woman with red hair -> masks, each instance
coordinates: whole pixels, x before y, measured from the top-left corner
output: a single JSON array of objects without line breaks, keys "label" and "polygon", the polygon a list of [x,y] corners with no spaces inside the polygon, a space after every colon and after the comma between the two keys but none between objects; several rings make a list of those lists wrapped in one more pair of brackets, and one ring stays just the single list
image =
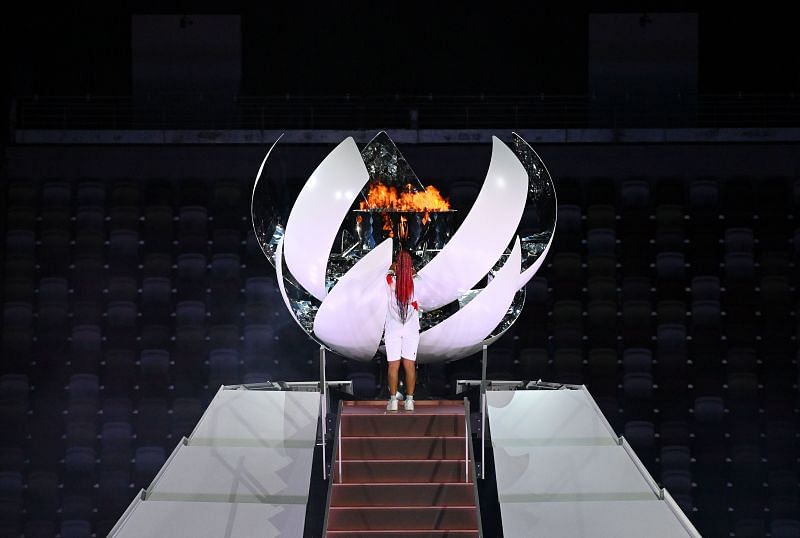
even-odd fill
[{"label": "woman with red hair", "polygon": [[417,302],[414,298],[414,280],[417,276],[414,270],[411,256],[408,251],[401,249],[386,278],[390,300],[385,325],[384,339],[388,364],[388,379],[390,398],[386,409],[390,411],[398,411],[398,401],[403,396],[397,391],[400,365],[402,363],[405,373],[406,393],[404,407],[406,411],[414,411],[414,393],[416,377],[415,365],[417,349],[419,341],[419,310]]}]

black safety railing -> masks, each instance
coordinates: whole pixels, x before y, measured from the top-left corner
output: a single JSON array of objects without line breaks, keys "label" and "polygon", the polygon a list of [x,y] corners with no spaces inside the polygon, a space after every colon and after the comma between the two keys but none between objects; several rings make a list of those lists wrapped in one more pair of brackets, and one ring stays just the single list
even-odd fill
[{"label": "black safety railing", "polygon": [[800,126],[800,97],[794,94],[772,95],[711,95],[679,96],[669,99],[620,98],[606,99],[583,95],[453,96],[437,95],[414,95],[369,97],[343,96],[228,96],[193,94],[138,97],[83,96],[79,97],[30,96],[15,98],[11,111],[12,129],[252,129],[256,130],[400,128],[404,129],[563,128],[794,127]]}]

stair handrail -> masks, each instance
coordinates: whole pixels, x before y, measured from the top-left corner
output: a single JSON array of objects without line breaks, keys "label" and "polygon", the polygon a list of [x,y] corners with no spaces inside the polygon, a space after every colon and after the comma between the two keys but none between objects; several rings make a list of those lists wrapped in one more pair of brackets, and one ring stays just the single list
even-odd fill
[{"label": "stair handrail", "polygon": [[320,426],[322,445],[322,462],[323,480],[327,480],[326,442],[327,432],[327,420],[326,367],[326,360],[325,347],[320,344],[319,353],[320,381],[320,407],[321,421]]},{"label": "stair handrail", "polygon": [[464,412],[465,420],[465,482],[469,482],[469,436],[468,434],[470,430],[469,425],[469,417],[470,417],[468,404],[466,396],[465,399],[465,414]]},{"label": "stair handrail", "polygon": [[[329,477],[328,489],[323,524],[323,537],[327,537],[327,525],[332,495],[334,479],[333,469],[336,461],[339,460],[340,469],[341,469],[341,463],[339,451],[337,446],[336,444],[332,447],[333,453],[331,459],[332,464],[331,468],[332,470]],[[341,422],[342,417],[343,401],[339,401],[336,425],[336,436],[340,438]],[[341,483],[341,470],[338,477]]]},{"label": "stair handrail", "polygon": [[[335,451],[336,455],[336,459],[334,461],[338,462],[338,471],[339,483],[343,483],[343,475],[342,452],[342,440],[341,427],[337,425],[336,437],[337,441],[337,445]],[[340,400],[339,407],[339,417],[337,421],[339,423],[341,422],[342,402]]]},{"label": "stair handrail", "polygon": [[484,344],[482,347],[482,365],[481,369],[482,373],[480,388],[480,404],[481,420],[480,424],[481,444],[481,457],[480,478],[485,480],[485,462],[486,442],[485,438],[486,426],[486,419],[487,397],[486,393],[487,387],[487,374],[488,352],[488,345]]},{"label": "stair handrail", "polygon": [[[483,538],[481,516],[479,500],[479,495],[477,487],[477,474],[475,471],[475,466],[473,463],[472,474],[473,492],[478,529],[478,534],[479,538]],[[469,420],[467,419],[465,423],[466,424],[465,437],[468,441],[471,441],[471,429]],[[468,419],[470,415],[470,409],[468,397],[464,397],[465,415]],[[471,442],[468,442],[469,457],[475,463],[473,446]]]}]

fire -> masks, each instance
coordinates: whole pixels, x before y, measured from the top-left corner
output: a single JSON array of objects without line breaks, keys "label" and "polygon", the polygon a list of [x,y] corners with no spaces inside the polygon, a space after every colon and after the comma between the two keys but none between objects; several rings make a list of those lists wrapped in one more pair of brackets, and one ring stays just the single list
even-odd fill
[{"label": "fire", "polygon": [[366,200],[360,202],[360,210],[383,210],[406,211],[425,212],[448,211],[450,207],[449,201],[443,198],[438,190],[434,187],[429,185],[424,191],[414,191],[411,185],[406,185],[405,190],[398,195],[397,189],[392,186],[388,186],[380,182],[372,182]]},{"label": "fire", "polygon": [[407,220],[402,214],[399,219],[398,234],[399,238],[404,240],[408,238],[408,225]]},{"label": "fire", "polygon": [[382,230],[388,233],[388,236],[393,238],[394,237],[394,233],[392,225],[392,221],[390,217],[384,213],[383,218],[383,223]]}]

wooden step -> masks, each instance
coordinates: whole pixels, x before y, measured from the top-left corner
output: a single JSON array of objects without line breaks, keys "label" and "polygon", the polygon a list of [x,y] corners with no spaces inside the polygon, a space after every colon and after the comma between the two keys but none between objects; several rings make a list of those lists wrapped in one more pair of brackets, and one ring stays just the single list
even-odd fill
[{"label": "wooden step", "polygon": [[348,530],[340,531],[329,530],[327,535],[332,537],[345,536],[348,538],[452,538],[479,538],[480,535],[476,529],[424,530],[426,531],[414,530],[399,530],[385,529],[383,530],[359,531]]},{"label": "wooden step", "polygon": [[437,437],[421,436],[385,436],[381,437],[367,436],[357,436],[349,437],[343,436],[341,445],[342,449],[340,456],[343,460],[358,459],[364,460],[377,459],[417,460],[438,459],[464,459],[466,449],[465,436],[441,436]]},{"label": "wooden step", "polygon": [[345,402],[351,405],[343,405],[340,425],[342,436],[384,436],[391,437],[408,435],[413,436],[440,436],[465,435],[466,430],[464,406],[451,403],[432,400],[423,400],[416,403],[416,411],[403,411],[400,405],[400,411],[386,411],[386,403],[382,400],[370,402]]},{"label": "wooden step", "polygon": [[450,415],[459,415],[463,416],[465,412],[464,402],[459,400],[415,400],[415,411],[405,411],[401,401],[398,411],[386,411],[387,400],[362,400],[360,401],[347,401],[343,402],[342,411],[344,415],[355,414],[427,414]]},{"label": "wooden step", "polygon": [[465,415],[419,414],[415,412],[391,413],[387,412],[383,414],[343,414],[340,421],[341,435],[347,437],[366,436],[387,437],[412,436],[465,436]]},{"label": "wooden step", "polygon": [[339,460],[334,462],[330,503],[327,518],[327,536],[355,538],[407,537],[412,538],[474,538],[479,536],[479,524],[472,473],[464,457],[468,454],[465,423],[467,416],[463,401],[417,401],[415,410],[406,412],[402,407],[396,412],[385,411],[385,400],[344,402],[340,417],[337,447]]},{"label": "wooden step", "polygon": [[388,530],[353,531],[355,530],[327,530],[327,536],[334,537],[361,538],[467,538],[479,538],[479,533],[477,529],[463,530],[459,529],[447,530]]},{"label": "wooden step", "polygon": [[412,507],[405,506],[377,507],[363,506],[361,507],[330,507],[328,515],[328,530],[349,530],[353,531],[374,530],[449,530],[453,529],[474,530],[478,528],[475,506],[427,507],[416,506]]},{"label": "wooden step", "polygon": [[370,483],[334,483],[332,489],[331,506],[394,506],[401,504],[408,506],[467,506],[475,504],[473,484],[465,482],[455,482],[451,483],[386,483],[382,484]]},{"label": "wooden step", "polygon": [[453,482],[466,481],[464,460],[441,460],[418,460],[414,461],[392,460],[347,460],[341,462],[343,481],[339,476],[339,461],[334,466],[333,476],[335,483],[365,483],[434,482]]}]

